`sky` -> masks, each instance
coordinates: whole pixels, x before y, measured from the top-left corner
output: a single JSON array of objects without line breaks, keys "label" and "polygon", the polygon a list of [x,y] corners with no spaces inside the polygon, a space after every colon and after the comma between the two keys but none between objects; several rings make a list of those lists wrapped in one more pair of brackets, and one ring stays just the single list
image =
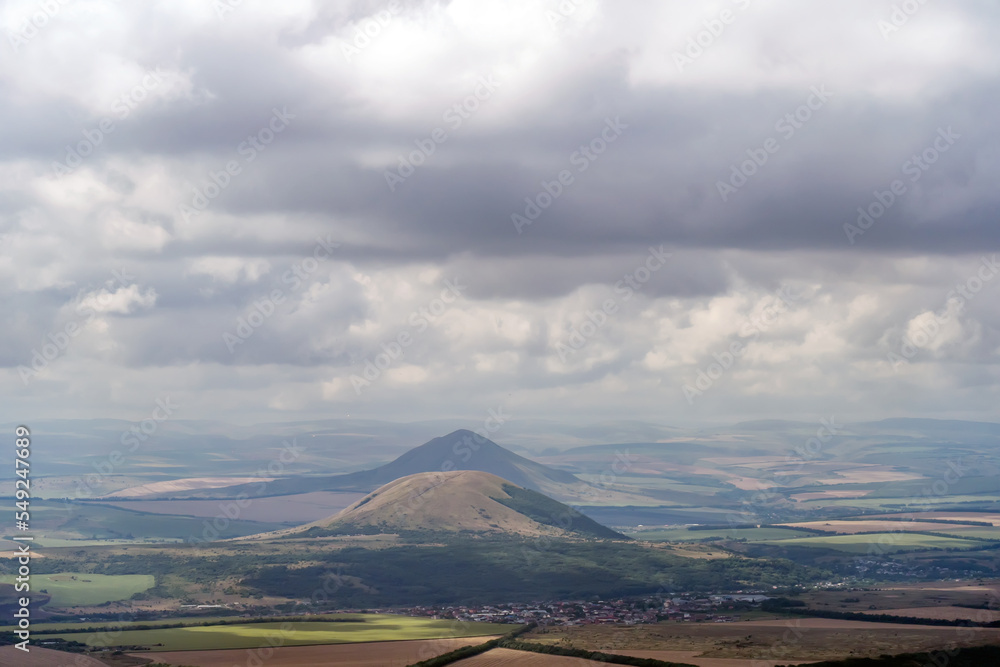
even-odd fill
[{"label": "sky", "polygon": [[627,419],[681,424],[752,419],[927,417],[1000,421],[1000,241],[999,6],[986,0],[724,1],[720,2],[557,0],[349,1],[175,0],[155,2],[9,1],[0,3],[0,272],[2,401],[8,421],[62,418],[142,418],[168,398],[181,418],[250,423],[324,417],[400,421],[489,415],[568,421]]}]

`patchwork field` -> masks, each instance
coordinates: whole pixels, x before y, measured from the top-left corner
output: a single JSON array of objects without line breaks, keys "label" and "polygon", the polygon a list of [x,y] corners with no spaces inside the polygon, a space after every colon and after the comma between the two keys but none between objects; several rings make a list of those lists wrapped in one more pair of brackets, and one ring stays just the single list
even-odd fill
[{"label": "patchwork field", "polygon": [[[327,665],[339,667],[403,667],[462,647],[482,643],[494,637],[488,636],[472,638],[447,638],[426,640],[305,646],[278,646],[249,651],[245,649],[167,652],[159,652],[154,656],[157,662],[195,667],[231,667],[241,665],[262,663],[272,667],[321,667]],[[138,658],[149,658],[147,653],[132,654]]]},{"label": "patchwork field", "polygon": [[648,541],[676,541],[680,542],[693,541],[699,541],[716,538],[730,540],[745,539],[749,541],[763,541],[788,539],[808,535],[802,531],[776,526],[756,528],[721,528],[706,530],[695,530],[685,527],[662,529],[648,529],[628,531],[628,535],[636,539]]},{"label": "patchwork field", "polygon": [[[959,528],[959,525],[939,523],[915,520],[863,519],[865,520],[836,520],[790,523],[780,525],[791,527],[797,527],[823,531],[840,534],[847,534],[883,532],[944,532]],[[1000,530],[991,532],[1000,540]],[[975,530],[976,526],[964,526]]]},{"label": "patchwork field", "polygon": [[[136,594],[147,590],[155,585],[155,578],[151,575],[106,575],[69,572],[65,573],[32,575],[32,589],[52,596],[48,607],[65,607],[98,605],[112,601],[125,600]],[[14,575],[0,576],[0,583],[14,583]]]},{"label": "patchwork field", "polygon": [[[93,543],[144,542],[155,540],[179,541],[204,535],[206,519],[197,517],[147,513],[95,503],[46,500],[33,500],[31,506],[32,527],[35,537],[45,546],[88,546],[80,541]],[[260,533],[279,528],[281,524],[227,518],[217,536],[224,538]],[[13,534],[15,529],[12,523],[0,526],[0,537]],[[217,502],[213,516],[225,516]]]},{"label": "patchwork field", "polygon": [[[482,623],[468,623],[381,614],[359,615],[360,620],[356,622],[300,621],[201,626],[195,625],[185,627],[144,630],[127,630],[114,634],[114,645],[127,647],[140,646],[148,647],[153,651],[178,651],[220,649],[249,649],[272,646],[293,646],[483,636],[507,632],[517,626]],[[54,632],[39,636],[73,639],[95,646],[106,645],[107,639],[100,633],[85,633],[63,634]]]},{"label": "patchwork field", "polygon": [[[324,492],[320,491],[294,495],[256,498],[243,502],[246,506],[240,508],[240,518],[249,521],[272,523],[306,523],[330,516],[347,507],[363,497],[363,493],[339,492]],[[118,508],[148,513],[172,515],[187,515],[199,517],[216,517],[229,502],[217,500],[149,500],[133,499],[109,501],[103,504]]]},{"label": "patchwork field", "polygon": [[1000,526],[1000,513],[958,512],[930,511],[901,515],[897,514],[879,515],[875,515],[870,518],[876,519],[890,517],[898,517],[903,516],[907,517],[932,519],[944,521],[951,521],[959,523],[968,521],[975,522],[986,522],[991,523],[995,526]]},{"label": "patchwork field", "polygon": [[868,490],[828,490],[826,491],[791,494],[790,498],[796,502],[832,499],[856,498],[863,497],[872,491]]},{"label": "patchwork field", "polygon": [[799,537],[792,539],[770,540],[766,543],[784,546],[807,546],[822,547],[852,553],[867,553],[873,545],[878,547],[880,553],[893,553],[901,551],[914,551],[928,549],[963,549],[977,546],[976,542],[968,540],[915,533],[897,532],[891,533],[856,534],[804,537]]},{"label": "patchwork field", "polygon": [[252,477],[198,477],[196,478],[185,478],[166,481],[155,482],[134,486],[111,493],[106,498],[128,498],[162,494],[199,489],[210,489],[255,482],[269,482],[274,478]]},{"label": "patchwork field", "polygon": [[964,609],[969,618],[984,610],[970,608],[985,606],[995,610],[1000,608],[1000,585],[996,582],[947,582],[900,584],[872,589],[827,590],[819,589],[804,593],[801,598],[809,608],[843,611],[863,611],[876,610],[872,613],[896,613],[902,609],[923,609],[929,614],[938,609]]},{"label": "patchwork field", "polygon": [[709,661],[721,659],[752,661],[754,666],[784,664],[851,657],[872,657],[909,651],[929,651],[952,646],[973,646],[994,644],[1000,640],[1000,629],[963,628],[874,623],[825,619],[794,618],[780,620],[727,623],[688,623],[666,622],[653,625],[615,626],[594,625],[537,629],[525,636],[526,641],[566,645],[581,648],[687,662],[708,667],[723,666],[750,667],[749,663],[722,663]]},{"label": "patchwork field", "polygon": [[816,483],[833,485],[849,483],[878,483],[921,479],[922,475],[904,472],[889,468],[874,468],[838,471],[832,476],[816,480]]}]

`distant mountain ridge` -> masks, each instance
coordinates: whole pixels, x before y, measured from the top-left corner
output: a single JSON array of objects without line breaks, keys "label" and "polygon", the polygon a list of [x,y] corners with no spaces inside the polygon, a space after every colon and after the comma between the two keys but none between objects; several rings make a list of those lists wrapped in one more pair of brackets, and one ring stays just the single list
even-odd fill
[{"label": "distant mountain ridge", "polygon": [[521,456],[472,431],[461,429],[429,441],[406,452],[394,460],[374,469],[339,475],[316,477],[288,477],[269,482],[261,493],[261,482],[237,485],[208,490],[194,490],[168,494],[170,498],[225,498],[244,493],[252,497],[264,494],[269,496],[297,494],[314,491],[344,491],[369,492],[383,485],[409,475],[432,472],[475,471],[490,473],[519,486],[543,493],[570,485],[580,485],[581,481],[572,473],[547,466]]},{"label": "distant mountain ridge", "polygon": [[571,473],[546,466],[521,456],[472,431],[461,429],[441,437],[435,438],[405,453],[393,461],[377,468],[341,476],[337,481],[340,490],[366,490],[412,474],[426,472],[464,470],[487,472],[520,486],[539,491],[548,483],[573,484],[581,481]]}]

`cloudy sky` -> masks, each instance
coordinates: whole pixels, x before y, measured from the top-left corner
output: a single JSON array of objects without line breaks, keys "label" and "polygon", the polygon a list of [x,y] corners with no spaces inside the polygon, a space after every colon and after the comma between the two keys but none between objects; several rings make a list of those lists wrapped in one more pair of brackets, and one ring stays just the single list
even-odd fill
[{"label": "cloudy sky", "polygon": [[397,420],[485,416],[490,408],[513,416],[577,420],[620,418],[682,423],[766,417],[859,419],[908,415],[1000,421],[1000,216],[1000,48],[1000,9],[990,0],[821,2],[744,0],[698,3],[673,0],[367,1],[168,0],[148,2],[10,0],[0,3],[4,55],[0,60],[0,268],[2,400],[9,420],[68,417],[143,418],[165,396],[181,406],[178,417],[249,422],[344,416]]}]

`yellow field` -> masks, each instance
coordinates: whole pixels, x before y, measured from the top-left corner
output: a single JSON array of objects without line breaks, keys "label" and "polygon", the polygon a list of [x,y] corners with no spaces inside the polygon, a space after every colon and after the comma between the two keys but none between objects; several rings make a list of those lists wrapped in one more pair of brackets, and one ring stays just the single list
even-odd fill
[{"label": "yellow field", "polygon": [[[257,649],[261,647],[317,645],[347,643],[367,643],[400,640],[414,640],[461,636],[474,637],[510,631],[518,626],[483,623],[471,623],[384,614],[358,615],[358,621],[292,621],[242,624],[194,625],[173,628],[129,629],[115,633],[112,646],[146,647],[155,652],[234,649]],[[89,645],[108,645],[108,640],[99,633],[61,634],[55,631],[38,636],[81,640]]]}]

